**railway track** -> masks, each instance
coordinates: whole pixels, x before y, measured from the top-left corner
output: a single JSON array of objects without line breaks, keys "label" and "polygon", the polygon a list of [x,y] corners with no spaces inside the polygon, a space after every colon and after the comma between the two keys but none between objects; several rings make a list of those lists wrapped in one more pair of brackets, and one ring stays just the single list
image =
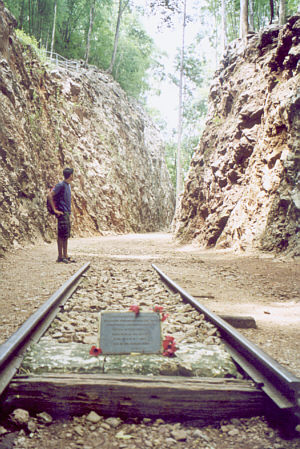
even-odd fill
[{"label": "railway track", "polygon": [[21,365],[26,350],[34,343],[38,341],[45,332],[55,318],[60,309],[77,288],[82,275],[89,268],[89,263],[87,263],[79,270],[52,295],[29,319],[25,321],[21,327],[4,343],[0,347],[0,395],[1,395]]},{"label": "railway track", "polygon": [[267,354],[254,344],[244,337],[225,321],[209,310],[178,285],[157,267],[154,263],[152,266],[158,273],[164,282],[197,310],[205,315],[218,329],[222,337],[229,352],[235,361],[253,380],[266,394],[279,410],[286,414],[286,418],[292,427],[300,422],[300,379],[287,370]]},{"label": "railway track", "polygon": [[[5,343],[0,348],[0,366],[1,390],[5,407],[25,406],[29,396],[32,404],[39,401],[39,394],[33,399],[32,392],[46,384],[44,395],[50,385],[57,385],[57,375],[54,379],[47,375],[31,376],[15,375],[19,368],[26,350],[33,342],[38,341],[48,328],[47,335],[63,344],[75,342],[89,344],[97,338],[97,314],[103,310],[128,310],[133,303],[138,303],[147,309],[152,308],[154,304],[162,305],[171,318],[167,320],[165,332],[174,335],[180,347],[181,342],[190,342],[196,339],[206,344],[217,344],[222,337],[235,361],[254,381],[253,393],[262,389],[265,393],[257,395],[259,406],[251,411],[251,406],[248,412],[248,416],[273,404],[272,411],[283,413],[290,426],[294,427],[299,421],[299,392],[300,380],[282,367],[261,350],[241,336],[236,330],[204,307],[163,273],[157,266],[153,265],[154,270],[143,270],[128,282],[129,270],[125,267],[118,271],[115,264],[101,272],[101,277],[90,268],[87,276],[86,270],[91,266],[88,262],[66,283]],[[155,407],[159,407],[158,415],[162,413],[162,400],[168,401],[168,413],[172,415],[169,405],[170,397],[160,397],[164,387],[161,376],[147,381],[145,377],[130,376],[130,382],[128,376],[91,376],[88,381],[97,386],[91,394],[98,390],[103,395],[118,383],[117,394],[122,394],[130,388],[134,392],[136,386],[140,390],[142,382],[146,390],[156,391],[157,400],[152,409],[155,417]],[[191,388],[193,392],[198,388],[203,395],[203,385],[187,378],[185,382],[174,382],[174,378],[166,380],[165,391],[170,393],[170,385],[175,386],[170,395],[178,398],[178,392],[183,391],[185,396]],[[78,403],[74,390],[77,386],[81,390],[86,387],[85,376],[73,375],[61,375],[62,388],[70,387],[66,394],[72,395]],[[194,328],[194,322],[198,323],[197,329],[192,332],[182,333],[182,326],[187,324],[178,322],[173,318],[178,312],[182,314],[185,322]],[[179,404],[175,403],[173,409],[175,418],[183,415]],[[80,406],[84,411],[96,407],[95,401],[87,407],[82,406],[84,402],[81,397]],[[205,387],[217,394],[215,381]],[[78,407],[68,403],[70,413],[78,413]],[[154,269],[165,283],[159,286]],[[66,325],[65,315],[70,315],[72,324]],[[198,409],[193,416],[187,413],[187,419],[200,414]],[[234,382],[226,380],[229,391]],[[58,409],[57,398],[51,398],[57,403],[52,407]],[[24,385],[29,385],[32,391],[24,389]],[[87,320],[90,336],[87,340]],[[141,401],[145,404],[148,397],[144,396]],[[209,411],[205,410],[205,417],[209,418]],[[80,315],[84,315],[84,319],[79,319]],[[153,393],[151,401],[155,403]],[[225,380],[221,388],[224,390]],[[179,396],[178,403],[183,400]],[[204,314],[208,320],[203,319]]]}]

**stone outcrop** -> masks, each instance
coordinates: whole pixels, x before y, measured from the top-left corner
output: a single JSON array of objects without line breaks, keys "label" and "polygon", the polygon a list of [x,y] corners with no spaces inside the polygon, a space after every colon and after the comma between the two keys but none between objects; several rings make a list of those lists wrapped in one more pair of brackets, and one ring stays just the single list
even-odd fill
[{"label": "stone outcrop", "polygon": [[12,245],[17,245],[27,240],[33,241],[41,236],[48,241],[55,236],[56,219],[47,213],[45,200],[48,189],[62,179],[62,169],[66,166],[74,166],[75,173],[73,187],[73,236],[112,232],[119,233],[156,231],[167,228],[172,220],[175,200],[174,193],[164,159],[164,149],[158,131],[140,106],[129,99],[117,83],[109,76],[94,67],[82,68],[75,72],[44,65],[30,47],[22,47],[14,32],[16,21],[0,1],[0,215],[0,254]]},{"label": "stone outcrop", "polygon": [[208,116],[206,126],[198,147],[193,157],[175,222],[176,236],[183,240],[195,240],[201,247],[234,248],[241,250],[256,248],[271,251],[285,251],[290,254],[300,254],[300,94],[300,16],[294,16],[282,27],[272,26],[258,34],[249,35],[246,43],[239,40],[234,42],[225,54],[210,90]]}]

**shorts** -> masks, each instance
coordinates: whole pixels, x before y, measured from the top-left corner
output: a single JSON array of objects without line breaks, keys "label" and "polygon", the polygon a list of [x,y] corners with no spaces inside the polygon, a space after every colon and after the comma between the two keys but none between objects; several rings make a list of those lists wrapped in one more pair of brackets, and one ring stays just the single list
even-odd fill
[{"label": "shorts", "polygon": [[65,212],[62,216],[61,214],[57,219],[58,219],[58,224],[57,229],[58,237],[64,240],[69,238],[70,236],[71,231],[70,214]]}]

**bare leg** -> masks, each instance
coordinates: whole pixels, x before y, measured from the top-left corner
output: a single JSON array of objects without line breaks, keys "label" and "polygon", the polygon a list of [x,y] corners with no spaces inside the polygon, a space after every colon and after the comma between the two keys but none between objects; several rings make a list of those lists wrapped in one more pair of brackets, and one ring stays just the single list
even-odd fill
[{"label": "bare leg", "polygon": [[63,242],[63,257],[67,259],[68,257],[68,239],[64,239]]},{"label": "bare leg", "polygon": [[57,239],[58,256],[59,259],[62,259],[63,257],[63,246],[64,240],[59,237]]}]

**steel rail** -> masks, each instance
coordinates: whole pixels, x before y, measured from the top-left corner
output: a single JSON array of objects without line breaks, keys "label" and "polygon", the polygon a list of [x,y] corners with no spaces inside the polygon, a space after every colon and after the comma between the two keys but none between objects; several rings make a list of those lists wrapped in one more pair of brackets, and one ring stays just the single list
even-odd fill
[{"label": "steel rail", "polygon": [[256,345],[251,342],[225,321],[200,303],[165,274],[154,264],[151,265],[157,272],[165,283],[174,291],[178,292],[184,300],[188,302],[217,327],[221,334],[232,357],[241,367],[261,388],[276,405],[280,409],[286,412],[294,417],[296,423],[300,421],[300,378],[292,374]]},{"label": "steel rail", "polygon": [[82,274],[88,269],[90,262],[84,265],[59,288],[34,314],[30,316],[8,340],[0,346],[0,396],[8,384],[17,371],[21,364],[26,350],[31,344],[39,340],[51,323],[57,314],[60,307],[63,305],[76,289],[80,281]]}]

